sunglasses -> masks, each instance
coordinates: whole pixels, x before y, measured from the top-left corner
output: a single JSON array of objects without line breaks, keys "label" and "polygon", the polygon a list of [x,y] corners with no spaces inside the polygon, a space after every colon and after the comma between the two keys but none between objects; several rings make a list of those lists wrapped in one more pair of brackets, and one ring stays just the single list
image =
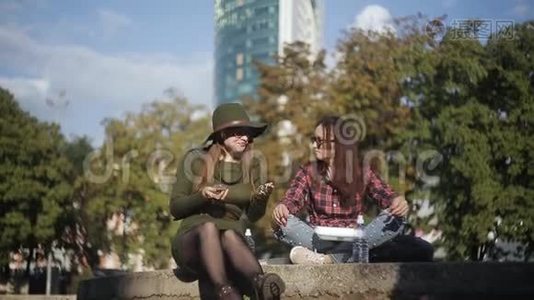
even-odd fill
[{"label": "sunglasses", "polygon": [[238,127],[234,128],[230,128],[223,131],[223,134],[224,138],[237,137],[241,137],[245,136],[250,140],[252,140],[253,136],[252,132],[250,129],[242,127]]},{"label": "sunglasses", "polygon": [[314,136],[310,138],[312,144],[314,143],[316,144],[318,149],[319,149],[325,144],[328,142],[335,142],[335,140],[325,140]]}]

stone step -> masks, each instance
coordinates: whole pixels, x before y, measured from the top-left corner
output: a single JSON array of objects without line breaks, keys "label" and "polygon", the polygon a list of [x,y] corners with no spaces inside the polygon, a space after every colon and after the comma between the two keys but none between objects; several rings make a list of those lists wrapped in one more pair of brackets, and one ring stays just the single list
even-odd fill
[{"label": "stone step", "polygon": [[0,295],[0,300],[76,300],[76,295],[24,295]]},{"label": "stone step", "polygon": [[[374,264],[346,264],[315,266],[291,265],[264,265],[264,271],[278,273],[288,285],[282,299],[499,299],[534,299],[534,263],[378,263]],[[132,273],[125,275],[90,279],[81,282],[78,292],[78,300],[130,299],[199,299],[197,282],[183,283],[176,278],[172,270]]]}]

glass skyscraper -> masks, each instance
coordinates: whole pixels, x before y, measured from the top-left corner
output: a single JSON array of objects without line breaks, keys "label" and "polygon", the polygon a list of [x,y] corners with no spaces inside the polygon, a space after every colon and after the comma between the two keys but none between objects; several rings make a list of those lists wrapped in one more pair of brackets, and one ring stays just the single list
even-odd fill
[{"label": "glass skyscraper", "polygon": [[254,96],[259,82],[258,74],[253,63],[255,60],[267,63],[274,63],[274,56],[283,49],[284,44],[299,40],[309,43],[313,52],[320,50],[321,44],[322,11],[318,2],[313,0],[215,0],[215,96],[217,104],[238,101],[245,95]]}]

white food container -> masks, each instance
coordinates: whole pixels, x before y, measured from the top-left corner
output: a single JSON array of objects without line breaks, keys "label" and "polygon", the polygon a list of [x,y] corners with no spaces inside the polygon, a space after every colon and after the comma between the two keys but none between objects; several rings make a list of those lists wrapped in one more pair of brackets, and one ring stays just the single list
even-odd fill
[{"label": "white food container", "polygon": [[348,242],[354,241],[357,235],[357,231],[353,228],[339,227],[333,227],[317,226],[314,230],[318,237],[323,240],[338,241],[350,241]]}]

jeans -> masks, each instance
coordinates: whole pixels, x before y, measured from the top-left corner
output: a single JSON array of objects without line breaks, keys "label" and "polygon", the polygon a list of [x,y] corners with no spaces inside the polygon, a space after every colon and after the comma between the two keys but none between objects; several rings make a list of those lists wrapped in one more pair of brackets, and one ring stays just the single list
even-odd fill
[{"label": "jeans", "polygon": [[[352,242],[345,242],[322,240],[315,234],[312,226],[308,223],[291,214],[288,217],[286,226],[282,226],[274,232],[274,237],[278,240],[292,247],[297,246],[302,246],[321,253],[329,254],[335,263],[344,263],[352,256]],[[364,227],[364,231],[369,245],[369,249],[375,248],[392,239],[401,233],[405,224],[405,218],[394,216],[383,210],[377,217]]]}]

